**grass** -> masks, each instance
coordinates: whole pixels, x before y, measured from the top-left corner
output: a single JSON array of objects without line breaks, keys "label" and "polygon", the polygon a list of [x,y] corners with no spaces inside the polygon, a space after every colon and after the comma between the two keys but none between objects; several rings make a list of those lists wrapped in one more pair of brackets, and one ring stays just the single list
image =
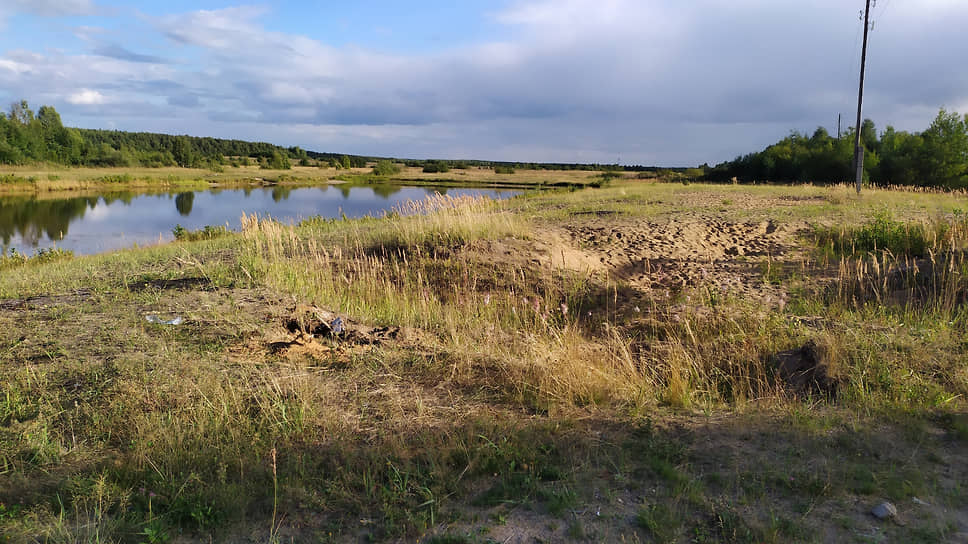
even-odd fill
[{"label": "grass", "polygon": [[226,226],[217,226],[207,225],[201,229],[193,230],[186,229],[179,224],[172,231],[175,240],[188,242],[193,241],[208,240],[229,235],[231,232]]},{"label": "grass", "polygon": [[41,249],[30,255],[20,253],[11,248],[9,252],[0,255],[0,270],[8,268],[23,267],[27,265],[33,265],[71,259],[74,255],[71,251],[58,248]]},{"label": "grass", "polygon": [[[259,540],[502,542],[517,532],[548,540],[750,542],[843,540],[872,529],[877,522],[842,505],[896,501],[908,525],[875,525],[892,541],[944,539],[955,532],[967,500],[964,469],[951,461],[965,455],[967,375],[963,250],[966,238],[953,205],[943,195],[878,193],[856,202],[836,188],[651,185],[613,179],[611,186],[579,192],[540,193],[505,202],[442,196],[404,205],[384,219],[308,220],[295,227],[247,216],[240,234],[186,234],[179,243],[96,256],[10,261],[0,278],[0,532],[11,542],[162,542],[206,539],[230,542],[248,534]],[[750,260],[751,274],[786,292],[786,305],[772,305],[704,283],[650,291],[603,271],[553,267],[541,260],[549,231],[567,226],[690,217],[797,223],[807,234],[785,258],[771,257],[766,271]],[[323,339],[313,353],[275,347],[296,304],[324,307],[360,327],[400,327],[397,339],[373,344]],[[777,367],[775,354],[810,344],[835,387],[794,390]],[[896,251],[879,244],[860,251],[862,232],[914,232],[909,226],[940,218],[949,226],[932,228],[923,253]],[[819,218],[853,224],[824,239],[808,228]],[[147,314],[184,317],[181,326],[150,324]],[[903,302],[891,299],[895,280],[915,290]],[[875,226],[885,207],[902,229]],[[911,506],[916,496],[938,509]],[[783,197],[797,205],[776,211]]]},{"label": "grass", "polygon": [[319,185],[335,181],[368,184],[422,185],[519,187],[580,187],[590,184],[600,185],[602,179],[593,172],[572,171],[552,172],[541,170],[520,171],[510,177],[486,168],[455,169],[448,172],[424,172],[420,167],[403,167],[385,164],[377,171],[373,167],[345,169],[310,166],[295,166],[287,170],[268,170],[255,166],[225,166],[216,170],[173,167],[157,168],[88,168],[72,168],[61,166],[40,164],[25,166],[5,166],[0,172],[0,194],[42,194],[69,191],[91,191],[129,189],[149,190],[203,188],[214,186],[253,185]]},{"label": "grass", "polygon": [[858,226],[836,228],[826,227],[816,227],[814,234],[817,245],[837,256],[855,256],[861,253],[871,253],[888,252],[895,256],[921,258],[928,256],[929,250],[934,252],[952,249],[960,250],[968,225],[968,220],[962,211],[949,218],[938,218],[929,224],[921,222],[905,222],[894,219],[889,210],[880,210],[865,224]]}]

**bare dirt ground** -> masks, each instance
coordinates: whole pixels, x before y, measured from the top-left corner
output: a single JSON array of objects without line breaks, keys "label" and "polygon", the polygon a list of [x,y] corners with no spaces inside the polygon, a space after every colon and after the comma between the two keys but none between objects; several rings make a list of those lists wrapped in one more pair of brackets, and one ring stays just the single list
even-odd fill
[{"label": "bare dirt ground", "polygon": [[[803,254],[797,239],[809,226],[804,220],[780,221],[769,217],[772,212],[801,205],[823,203],[823,198],[789,196],[768,198],[743,195],[726,200],[716,193],[692,192],[682,197],[680,205],[685,211],[658,218],[603,212],[576,214],[544,231],[543,239],[550,264],[580,271],[590,271],[626,282],[633,289],[646,293],[677,291],[698,285],[711,286],[732,294],[756,298],[774,307],[786,296],[782,289],[763,279],[770,268],[788,267]],[[738,221],[728,209],[747,210],[752,218]]]}]

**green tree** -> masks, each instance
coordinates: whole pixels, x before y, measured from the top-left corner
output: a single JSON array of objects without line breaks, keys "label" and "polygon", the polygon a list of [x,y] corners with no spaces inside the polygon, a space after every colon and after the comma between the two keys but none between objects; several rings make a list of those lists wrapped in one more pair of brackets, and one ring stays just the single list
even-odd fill
[{"label": "green tree", "polygon": [[941,109],[929,128],[922,133],[923,145],[921,151],[922,174],[927,176],[931,185],[940,185],[951,188],[968,186],[968,114],[964,118],[955,112],[951,112]]},{"label": "green tree", "polygon": [[425,162],[423,169],[423,172],[428,173],[444,173],[449,172],[450,168],[445,161],[433,160]]},{"label": "green tree", "polygon": [[265,166],[267,169],[287,170],[291,168],[291,164],[288,156],[285,155],[276,150],[273,150]]},{"label": "green tree", "polygon": [[381,176],[389,176],[397,174],[401,171],[400,166],[389,160],[381,160],[373,167],[373,174]]},{"label": "green tree", "polygon": [[28,125],[34,119],[34,115],[28,104],[27,100],[21,100],[21,101],[11,103],[10,110],[8,117],[11,121],[24,125]]},{"label": "green tree", "polygon": [[869,119],[865,119],[861,126],[861,142],[867,151],[877,151],[878,147],[878,141],[876,127],[873,121]]},{"label": "green tree", "polygon": [[190,167],[195,161],[195,154],[188,136],[178,136],[175,137],[174,146],[172,153],[174,159],[179,166],[186,167]]}]

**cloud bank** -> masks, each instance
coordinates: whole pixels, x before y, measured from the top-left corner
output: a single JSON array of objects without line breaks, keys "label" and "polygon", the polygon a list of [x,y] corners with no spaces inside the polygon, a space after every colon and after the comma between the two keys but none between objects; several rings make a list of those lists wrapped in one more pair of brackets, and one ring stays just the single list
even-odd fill
[{"label": "cloud bank", "polygon": [[[149,45],[136,47],[91,27],[81,27],[83,49],[52,51],[32,43],[9,49],[0,54],[0,75],[12,100],[21,96],[62,108],[65,119],[96,127],[111,122],[122,128],[265,140],[319,150],[398,156],[675,164],[715,163],[764,146],[793,129],[809,131],[821,124],[835,130],[837,115],[853,119],[861,28],[856,7],[839,0],[820,0],[809,5],[758,0],[677,2],[669,0],[519,0],[480,16],[503,30],[501,39],[439,48],[425,53],[396,53],[369,46],[331,46],[322,35],[311,37],[267,27],[269,7],[245,6],[137,18]],[[866,115],[882,127],[889,123],[910,131],[924,128],[940,107],[968,108],[968,70],[961,69],[961,52],[955,47],[968,20],[968,4],[943,0],[925,0],[917,5],[892,3],[876,11],[869,63]],[[14,1],[20,12],[47,16],[58,10],[82,15],[96,9],[88,0]]]}]

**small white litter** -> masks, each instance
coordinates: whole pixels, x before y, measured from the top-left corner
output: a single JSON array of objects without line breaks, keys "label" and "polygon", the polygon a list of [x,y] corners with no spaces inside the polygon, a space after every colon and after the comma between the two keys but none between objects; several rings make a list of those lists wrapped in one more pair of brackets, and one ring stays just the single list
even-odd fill
[{"label": "small white litter", "polygon": [[151,323],[161,325],[179,325],[183,323],[183,318],[179,316],[166,320],[154,314],[150,314],[145,316],[146,320]]}]

